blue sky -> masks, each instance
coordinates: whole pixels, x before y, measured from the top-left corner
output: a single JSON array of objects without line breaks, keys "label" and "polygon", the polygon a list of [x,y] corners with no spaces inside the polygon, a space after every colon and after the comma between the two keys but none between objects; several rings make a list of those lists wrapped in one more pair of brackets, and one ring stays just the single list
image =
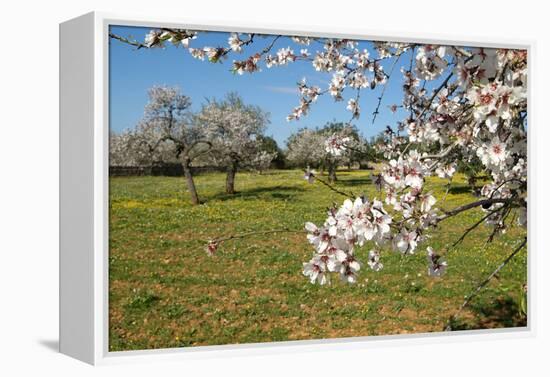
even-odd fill
[{"label": "blue sky", "polygon": [[[288,136],[301,128],[322,126],[328,121],[349,121],[351,113],[346,110],[347,99],[353,97],[353,91],[344,91],[344,102],[335,102],[328,94],[321,97],[312,107],[309,115],[297,121],[287,122],[286,117],[299,102],[295,83],[305,77],[310,84],[326,88],[331,78],[331,74],[315,72],[310,62],[296,62],[285,66],[268,69],[264,67],[260,73],[238,75],[231,73],[231,57],[219,65],[192,58],[186,50],[170,46],[164,49],[139,49],[112,39],[110,45],[110,128],[115,132],[134,127],[142,116],[147,99],[147,89],[155,85],[177,86],[192,99],[192,110],[197,111],[206,98],[220,98],[230,91],[237,91],[247,103],[258,105],[271,114],[271,121],[266,134],[273,137],[282,148]],[[377,121],[372,125],[372,114],[382,87],[378,87],[373,91],[366,89],[362,91],[360,102],[362,113],[360,119],[353,121],[365,137],[375,136],[388,125],[394,126],[399,119],[403,119],[403,113],[392,114],[386,106],[400,103],[402,96],[400,66],[408,64],[410,55],[406,54],[401,59],[387,88]],[[228,33],[210,32],[199,34],[198,38],[192,41],[192,47],[227,45]],[[142,41],[149,28],[112,26],[111,31],[116,34]],[[271,39],[258,39],[243,51],[242,58],[249,56],[246,52],[260,51]],[[290,46],[297,53],[302,47],[285,36],[276,42],[274,49]],[[362,42],[359,48],[368,48],[373,55],[370,43]],[[390,68],[388,61],[384,67],[387,72]],[[319,47],[311,45],[309,51]]]}]

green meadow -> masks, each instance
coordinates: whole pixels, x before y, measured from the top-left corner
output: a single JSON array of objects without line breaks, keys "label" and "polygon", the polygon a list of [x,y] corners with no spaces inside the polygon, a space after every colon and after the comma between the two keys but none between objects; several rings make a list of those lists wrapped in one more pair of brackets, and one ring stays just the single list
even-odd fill
[{"label": "green meadow", "polygon": [[[109,321],[109,346],[111,351],[174,347],[419,333],[442,331],[469,293],[494,270],[525,236],[525,229],[513,227],[490,243],[486,242],[491,230],[483,225],[472,231],[460,245],[444,254],[449,266],[446,274],[440,278],[427,277],[426,245],[443,252],[483,215],[480,209],[471,210],[444,221],[428,243],[421,245],[415,255],[406,256],[387,250],[382,253],[383,270],[373,272],[364,263],[357,285],[346,285],[335,278],[330,286],[312,285],[302,274],[302,264],[310,258],[313,250],[303,233],[279,233],[232,240],[223,243],[214,257],[206,255],[205,248],[208,239],[245,232],[285,228],[301,230],[306,220],[321,224],[326,216],[326,208],[333,203],[341,203],[344,198],[318,183],[308,184],[299,170],[280,170],[261,174],[241,172],[236,177],[236,195],[224,195],[225,175],[220,172],[196,176],[196,183],[203,205],[191,206],[183,177],[111,177],[110,182]],[[480,293],[452,324],[454,330],[525,326],[526,320],[520,309],[522,290],[527,278],[527,252],[524,248]],[[440,200],[439,207],[450,209],[475,199],[462,176],[457,176],[445,197],[446,181],[431,179],[427,186]],[[372,198],[380,195],[370,181],[370,171],[339,171],[336,187]],[[360,259],[367,261],[368,245],[357,252]]]}]

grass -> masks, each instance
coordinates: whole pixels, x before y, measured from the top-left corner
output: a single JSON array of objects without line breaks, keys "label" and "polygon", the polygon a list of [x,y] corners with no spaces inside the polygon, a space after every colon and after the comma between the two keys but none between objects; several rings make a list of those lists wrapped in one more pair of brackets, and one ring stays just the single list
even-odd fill
[{"label": "grass", "polygon": [[[205,345],[245,343],[441,331],[471,290],[497,267],[525,234],[525,230],[513,228],[490,244],[484,244],[491,230],[483,225],[470,234],[463,243],[446,255],[449,265],[447,274],[441,278],[428,278],[424,246],[415,255],[406,257],[387,251],[383,253],[384,268],[379,272],[370,271],[365,265],[357,285],[345,285],[337,281],[331,286],[312,285],[301,274],[301,264],[310,258],[312,251],[303,234],[273,234],[225,242],[215,257],[207,257],[204,248],[207,239],[240,232],[288,227],[301,229],[305,221],[320,223],[324,220],[326,207],[334,202],[341,203],[343,198],[319,184],[308,185],[299,171],[274,171],[261,174],[239,173],[236,182],[237,195],[225,195],[223,191],[225,176],[219,173],[198,176],[195,181],[204,204],[192,207],[182,177],[130,177],[110,178],[110,239],[109,346],[111,351]],[[526,250],[522,250],[480,294],[452,325],[455,330],[523,326],[526,319],[519,314],[520,293],[527,276]],[[464,230],[483,215],[477,208],[447,220],[428,243],[438,251],[456,240]],[[338,188],[373,197],[379,195],[370,183],[368,171],[339,172]],[[458,177],[441,207],[449,209],[472,200],[463,178]],[[433,178],[427,185],[441,198],[445,189],[445,182]],[[360,257],[365,261],[369,248],[359,250]]]}]

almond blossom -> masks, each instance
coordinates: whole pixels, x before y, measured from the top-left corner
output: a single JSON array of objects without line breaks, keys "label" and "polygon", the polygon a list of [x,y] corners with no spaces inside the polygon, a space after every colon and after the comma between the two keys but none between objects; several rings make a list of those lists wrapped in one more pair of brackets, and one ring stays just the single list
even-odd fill
[{"label": "almond blossom", "polygon": [[355,255],[355,245],[360,246],[369,241],[379,245],[384,243],[384,238],[389,232],[389,225],[390,219],[386,214],[381,202],[377,201],[370,202],[365,198],[358,197],[353,201],[347,198],[339,209],[333,208],[328,211],[326,220],[321,228],[312,223],[307,222],[305,228],[308,233],[307,237],[310,244],[314,246],[314,254],[312,259],[304,265],[304,274],[310,274],[313,265],[319,265],[319,261],[324,262],[321,266],[322,271],[337,272],[340,276],[341,280],[350,283],[355,283],[362,264]]},{"label": "almond blossom", "polygon": [[347,109],[352,112],[352,118],[354,119],[358,119],[359,117],[360,112],[360,108],[356,100],[352,98],[348,102]]},{"label": "almond blossom", "polygon": [[326,263],[323,259],[323,256],[315,256],[309,263],[304,263],[303,270],[303,274],[310,279],[311,284],[318,283],[324,286],[328,281],[327,268]]},{"label": "almond blossom", "polygon": [[506,149],[506,144],[502,142],[498,136],[495,136],[491,141],[483,144],[477,149],[477,154],[480,158],[483,164],[489,167],[493,165],[497,166],[505,161],[508,156],[508,152]]},{"label": "almond blossom", "polygon": [[394,246],[397,250],[403,254],[412,254],[414,253],[418,243],[417,241],[418,235],[415,231],[409,231],[404,228],[402,228],[400,232],[395,236],[394,241]]},{"label": "almond blossom", "polygon": [[447,267],[447,262],[443,260],[440,256],[435,253],[431,247],[427,247],[428,270],[428,276],[434,276],[438,277],[442,276],[445,272]]},{"label": "almond blossom", "polygon": [[379,251],[375,250],[371,250],[369,253],[368,262],[368,264],[371,269],[375,271],[380,271],[383,267],[383,265],[380,261],[380,255]]},{"label": "almond blossom", "polygon": [[325,140],[325,150],[329,153],[335,156],[340,156],[346,149],[347,144],[351,141],[349,137],[342,137],[336,134],[334,134]]}]

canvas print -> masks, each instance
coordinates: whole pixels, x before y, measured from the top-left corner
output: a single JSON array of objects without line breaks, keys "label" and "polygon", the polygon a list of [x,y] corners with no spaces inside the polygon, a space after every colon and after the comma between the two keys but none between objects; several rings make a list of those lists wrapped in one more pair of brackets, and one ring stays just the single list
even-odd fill
[{"label": "canvas print", "polygon": [[359,337],[521,327],[527,326],[527,93],[528,71],[526,50],[339,38],[110,25],[109,32],[109,351],[117,351]]}]

